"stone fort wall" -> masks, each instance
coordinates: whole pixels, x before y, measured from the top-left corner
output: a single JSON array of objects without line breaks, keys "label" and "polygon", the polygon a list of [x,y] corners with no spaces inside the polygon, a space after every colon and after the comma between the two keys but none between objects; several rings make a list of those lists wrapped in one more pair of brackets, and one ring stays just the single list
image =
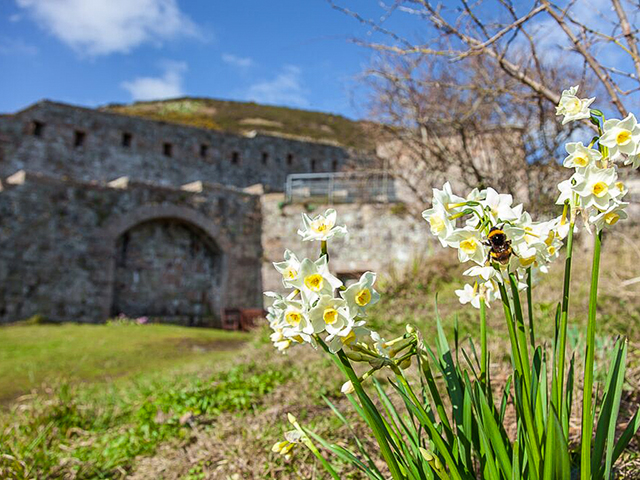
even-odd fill
[{"label": "stone fort wall", "polygon": [[148,315],[170,322],[192,325],[218,325],[224,308],[262,308],[261,265],[262,261],[260,197],[235,189],[206,183],[180,188],[133,182],[114,188],[102,183],[56,178],[40,173],[26,173],[21,171],[3,180],[0,195],[0,323],[16,321],[38,313],[53,321],[99,322],[120,313],[132,316]]},{"label": "stone fort wall", "polygon": [[109,181],[123,176],[147,182],[175,186],[196,181],[213,182],[242,188],[260,183],[268,191],[282,191],[288,174],[295,173],[328,172],[342,169],[349,162],[350,152],[338,146],[265,135],[245,136],[151,120],[46,101],[42,101],[15,114],[0,116],[0,176],[6,177],[20,170],[39,172],[50,175],[90,181]]}]

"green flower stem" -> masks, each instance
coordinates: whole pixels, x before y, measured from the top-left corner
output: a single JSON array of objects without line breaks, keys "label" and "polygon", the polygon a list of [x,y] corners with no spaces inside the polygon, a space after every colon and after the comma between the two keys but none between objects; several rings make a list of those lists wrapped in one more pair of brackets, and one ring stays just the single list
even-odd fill
[{"label": "green flower stem", "polygon": [[436,447],[437,451],[444,457],[445,463],[449,467],[451,475],[454,479],[458,480],[462,479],[461,475],[457,468],[456,462],[438,429],[431,420],[423,406],[422,402],[418,399],[403,373],[397,366],[391,366],[398,380],[411,399],[414,404],[422,413],[423,418],[429,431],[429,437]]},{"label": "green flower stem", "polygon": [[331,475],[334,480],[340,480],[340,476],[337,474],[333,468],[322,455],[315,445],[309,437],[304,429],[300,426],[295,418],[290,413],[289,420],[294,427],[302,436],[301,440],[308,449],[316,456],[323,466],[327,472]]},{"label": "green flower stem", "polygon": [[528,312],[529,330],[531,346],[534,350],[536,346],[535,339],[535,335],[533,313],[532,288],[532,270],[530,266],[526,271],[527,273],[526,281],[527,285],[527,302]]},{"label": "green flower stem", "polygon": [[358,397],[363,407],[362,411],[366,417],[365,419],[372,429],[379,446],[382,454],[394,480],[406,480],[388,443],[386,428],[383,420],[372,401],[363,389],[362,385],[344,352],[341,350],[336,354],[331,352],[326,344],[318,335],[314,336],[325,352],[329,354],[333,361],[351,382]]},{"label": "green flower stem", "polygon": [[524,444],[529,447],[528,451],[531,457],[531,470],[536,472],[533,478],[537,478],[537,468],[541,461],[540,444],[531,408],[531,387],[527,380],[530,376],[530,371],[526,372],[529,376],[525,375],[524,364],[522,358],[522,353],[518,343],[518,339],[515,330],[514,320],[506,288],[503,282],[498,282],[511,344],[513,361],[515,370],[524,381],[524,394],[522,397],[523,404],[521,405],[524,418],[525,432],[528,437],[529,441]]},{"label": "green flower stem", "polygon": [[556,400],[558,408],[558,412],[562,412],[563,403],[564,397],[563,393],[566,355],[566,345],[570,289],[570,280],[572,264],[573,235],[574,229],[574,223],[571,221],[566,244],[566,254],[564,275],[563,292],[559,331],[559,344],[557,352],[557,380],[559,384],[557,391],[558,398]]},{"label": "green flower stem", "polygon": [[581,442],[581,480],[591,480],[591,443],[593,431],[593,421],[592,406],[594,363],[595,335],[595,329],[597,302],[597,295],[602,237],[602,230],[595,236],[589,304],[586,351],[583,391],[582,429]]},{"label": "green flower stem", "polygon": [[327,242],[328,241],[325,240],[321,241],[321,256],[326,255],[328,260],[329,257],[328,252],[327,246]]},{"label": "green flower stem", "polygon": [[488,367],[487,335],[486,316],[486,307],[485,302],[482,297],[480,300],[480,325],[481,347],[481,377],[486,386],[487,383]]}]

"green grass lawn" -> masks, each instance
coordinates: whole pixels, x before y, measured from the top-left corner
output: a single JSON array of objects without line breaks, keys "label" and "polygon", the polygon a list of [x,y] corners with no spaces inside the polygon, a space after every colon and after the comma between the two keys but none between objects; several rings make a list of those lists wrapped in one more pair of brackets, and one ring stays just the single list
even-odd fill
[{"label": "green grass lawn", "polygon": [[165,370],[210,363],[228,356],[249,338],[249,334],[209,329],[200,329],[166,325],[125,325],[121,324],[97,325],[64,324],[60,325],[20,325],[0,327],[0,402],[6,402],[25,392],[47,385],[63,383],[90,382],[140,374],[155,373]]}]

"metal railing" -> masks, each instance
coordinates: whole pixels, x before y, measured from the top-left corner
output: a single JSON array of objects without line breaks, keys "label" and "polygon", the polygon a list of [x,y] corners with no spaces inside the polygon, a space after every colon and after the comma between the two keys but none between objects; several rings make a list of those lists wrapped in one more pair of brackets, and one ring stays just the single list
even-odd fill
[{"label": "metal railing", "polygon": [[372,203],[397,201],[394,181],[385,171],[358,171],[354,172],[312,173],[288,175],[285,189],[287,202],[315,201],[330,204],[337,203],[350,203],[359,202]]}]

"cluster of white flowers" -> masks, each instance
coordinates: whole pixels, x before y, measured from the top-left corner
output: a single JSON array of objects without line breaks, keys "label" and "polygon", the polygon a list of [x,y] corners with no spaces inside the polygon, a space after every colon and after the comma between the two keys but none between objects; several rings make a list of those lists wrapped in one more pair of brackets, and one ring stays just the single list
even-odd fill
[{"label": "cluster of white flowers", "polygon": [[[284,261],[274,263],[276,270],[281,274],[284,287],[293,289],[286,297],[273,292],[266,292],[265,295],[273,300],[272,304],[268,309],[267,318],[273,331],[271,338],[277,350],[284,351],[295,343],[309,343],[315,346],[316,338],[322,338],[332,352],[336,352],[346,345],[354,345],[371,333],[365,326],[366,309],[379,300],[379,295],[373,288],[376,278],[375,273],[365,272],[358,281],[346,288],[341,281],[329,271],[327,255],[323,255],[316,261],[306,258],[300,261],[293,252],[286,250],[284,254]],[[347,234],[346,226],[336,226],[336,211],[331,209],[313,219],[303,214],[303,228],[297,232],[306,242],[315,240],[323,242],[333,237],[343,236]]]},{"label": "cluster of white flowers", "polygon": [[[423,217],[430,224],[431,233],[437,237],[443,246],[457,249],[460,262],[476,264],[463,273],[476,278],[473,283],[456,292],[463,304],[470,303],[478,309],[482,298],[487,305],[499,296],[499,285],[509,273],[515,273],[518,278],[524,278],[527,269],[531,268],[534,278],[538,272],[546,273],[550,262],[557,258],[562,242],[568,231],[568,220],[562,216],[547,222],[533,222],[530,215],[524,211],[522,205],[513,205],[512,195],[500,194],[491,188],[481,190],[475,189],[464,198],[452,192],[451,186],[447,181],[441,190],[433,189],[432,208],[423,212]],[[488,239],[497,233],[502,233],[504,242],[497,250]]]},{"label": "cluster of white flowers", "polygon": [[[594,227],[598,232],[604,228],[614,225],[618,220],[628,218],[624,210],[628,203],[621,200],[628,191],[623,182],[619,181],[617,170],[619,162],[637,169],[640,165],[640,128],[634,115],[630,113],[624,120],[610,119],[605,121],[599,126],[600,136],[595,138],[587,147],[581,142],[567,143],[566,150],[568,155],[563,162],[564,167],[575,169],[575,173],[567,180],[559,184],[560,195],[556,203],[561,204],[568,203],[571,207],[572,215],[581,214],[587,228]],[[575,95],[578,87],[574,87],[568,91],[564,91],[556,113],[565,115],[563,125],[569,121],[593,117],[594,121],[599,124],[598,117],[604,118],[600,111],[593,111],[588,108],[593,99],[578,99]],[[581,105],[572,109],[565,105]],[[598,148],[592,148],[597,139]]]}]

